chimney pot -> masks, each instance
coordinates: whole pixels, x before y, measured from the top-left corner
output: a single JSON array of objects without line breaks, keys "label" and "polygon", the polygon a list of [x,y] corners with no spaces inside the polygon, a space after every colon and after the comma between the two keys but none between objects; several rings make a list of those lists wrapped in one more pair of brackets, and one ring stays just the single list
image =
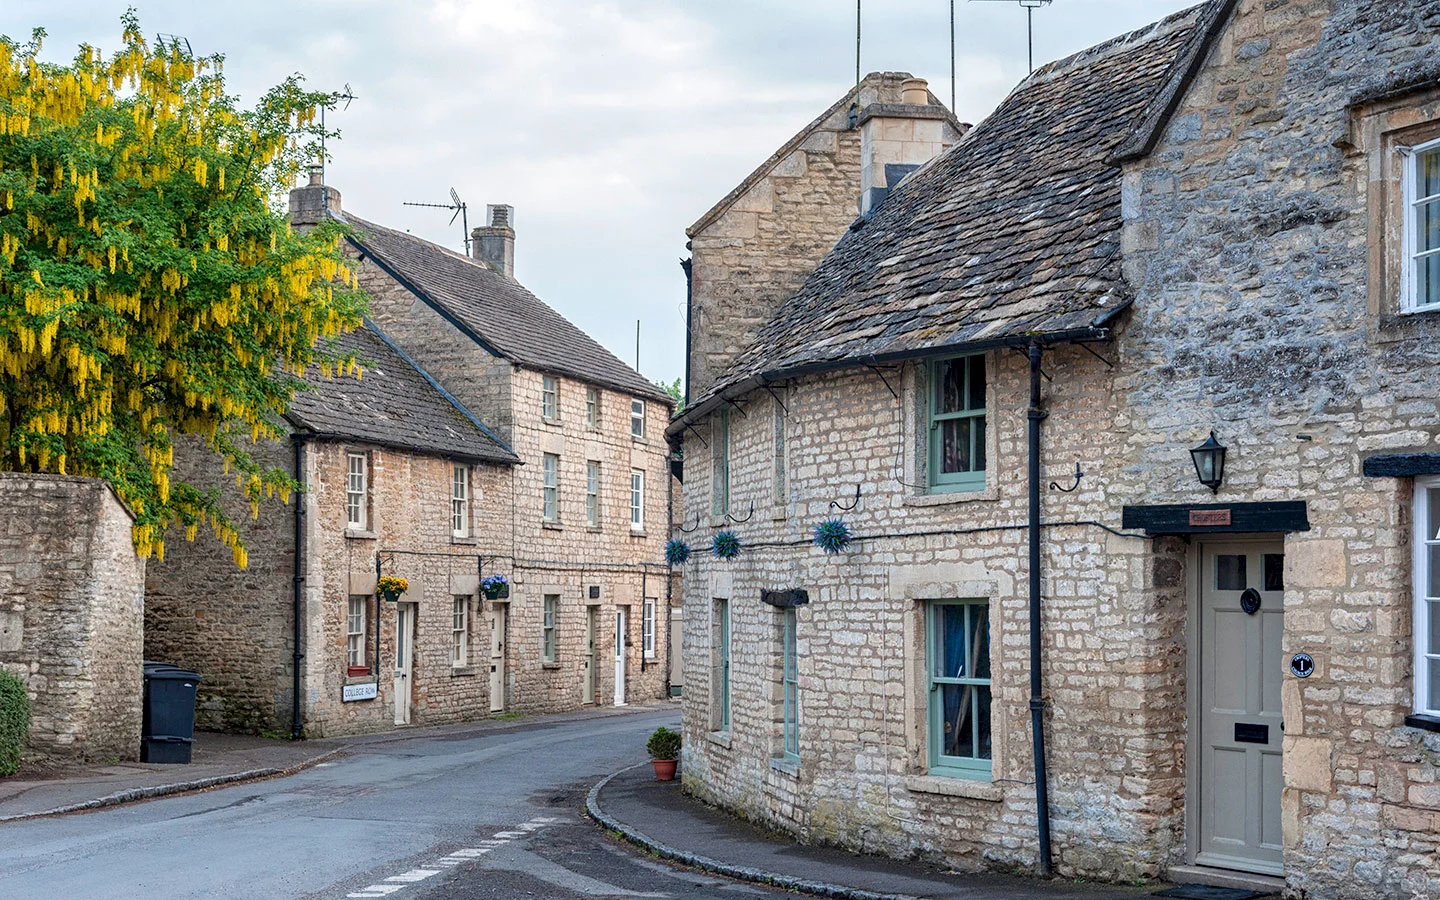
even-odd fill
[{"label": "chimney pot", "polygon": [[512,206],[501,204],[489,204],[487,208],[487,226],[473,228],[471,250],[474,259],[482,261],[508,278],[513,278],[515,233],[513,228],[514,210]]},{"label": "chimney pot", "polygon": [[902,82],[901,88],[902,94],[902,103],[909,105],[928,105],[929,101],[927,80],[922,78],[909,78]]},{"label": "chimney pot", "polygon": [[312,164],[308,167],[309,185],[322,185],[324,172],[323,166],[319,164]]}]

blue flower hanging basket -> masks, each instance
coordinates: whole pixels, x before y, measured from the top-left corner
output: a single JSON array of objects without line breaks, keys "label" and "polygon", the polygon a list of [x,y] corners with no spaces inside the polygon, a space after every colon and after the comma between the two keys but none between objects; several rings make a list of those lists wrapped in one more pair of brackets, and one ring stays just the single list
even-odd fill
[{"label": "blue flower hanging basket", "polygon": [[721,530],[714,535],[711,550],[716,559],[732,559],[739,554],[741,547],[740,539],[732,530]]},{"label": "blue flower hanging basket", "polygon": [[845,550],[851,541],[853,537],[848,526],[841,518],[833,518],[825,520],[814,526],[813,533],[814,543],[825,552],[831,554],[837,554]]},{"label": "blue flower hanging basket", "polygon": [[665,559],[671,566],[682,565],[687,562],[691,554],[691,548],[685,541],[678,539],[672,539],[667,544],[665,550]]}]

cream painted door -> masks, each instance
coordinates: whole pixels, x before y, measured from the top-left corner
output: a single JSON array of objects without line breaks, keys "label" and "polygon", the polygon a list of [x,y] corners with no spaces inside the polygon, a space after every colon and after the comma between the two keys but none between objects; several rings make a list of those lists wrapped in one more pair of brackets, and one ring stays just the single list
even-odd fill
[{"label": "cream painted door", "polygon": [[1207,543],[1201,545],[1200,612],[1199,833],[1197,863],[1266,874],[1282,874],[1281,809],[1283,724],[1281,714],[1283,603],[1283,544],[1279,542]]},{"label": "cream painted door", "polygon": [[669,676],[671,696],[681,696],[683,692],[684,680],[683,657],[683,638],[682,634],[683,622],[683,608],[673,606],[670,610],[669,641],[669,663],[670,669]]},{"label": "cream painted door", "polygon": [[490,680],[489,684],[490,708],[491,713],[503,712],[505,708],[505,684],[506,680],[505,661],[505,641],[507,604],[492,604],[489,618],[490,632]]},{"label": "cream painted door", "polygon": [[413,644],[415,631],[416,607],[414,603],[397,603],[396,642],[394,680],[394,724],[399,725],[410,724],[411,712],[413,669]]},{"label": "cream painted door", "polygon": [[586,648],[584,663],[583,703],[593,705],[596,701],[596,678],[598,674],[596,656],[596,639],[598,612],[597,607],[591,606],[586,609],[586,630],[585,634]]},{"label": "cream painted door", "polygon": [[615,617],[615,674],[614,705],[619,706],[625,705],[626,685],[626,641],[627,607],[617,607]]}]

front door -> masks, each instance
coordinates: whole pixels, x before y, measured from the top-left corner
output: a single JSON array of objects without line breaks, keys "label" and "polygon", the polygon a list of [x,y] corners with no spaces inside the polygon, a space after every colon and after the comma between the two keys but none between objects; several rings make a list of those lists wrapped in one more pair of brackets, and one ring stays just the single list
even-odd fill
[{"label": "front door", "polygon": [[1201,548],[1199,655],[1200,660],[1198,793],[1199,817],[1197,863],[1265,874],[1282,875],[1281,803],[1283,726],[1281,708],[1283,605],[1283,543],[1277,542],[1204,543]]},{"label": "front door", "polygon": [[593,705],[596,701],[596,679],[597,675],[596,654],[596,640],[598,609],[593,606],[587,608],[586,621],[583,696],[583,703]]},{"label": "front door", "polygon": [[394,689],[394,721],[396,725],[408,725],[411,719],[410,711],[412,696],[413,654],[413,642],[415,631],[415,603],[398,603],[395,651]]},{"label": "front door", "polygon": [[492,713],[504,712],[505,708],[505,656],[506,604],[492,604],[489,618],[490,632],[490,681],[489,685],[490,709]]},{"label": "front door", "polygon": [[625,705],[626,652],[626,627],[628,610],[624,607],[617,607],[615,618],[615,674],[614,705],[619,706]]}]

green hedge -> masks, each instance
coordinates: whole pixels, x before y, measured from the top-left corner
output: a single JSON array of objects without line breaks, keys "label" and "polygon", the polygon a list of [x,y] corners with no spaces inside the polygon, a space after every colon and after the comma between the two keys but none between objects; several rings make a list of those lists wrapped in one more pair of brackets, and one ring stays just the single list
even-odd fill
[{"label": "green hedge", "polygon": [[22,752],[26,744],[30,722],[30,707],[28,695],[23,682],[19,677],[6,670],[0,670],[0,776],[14,775],[18,770]]}]

